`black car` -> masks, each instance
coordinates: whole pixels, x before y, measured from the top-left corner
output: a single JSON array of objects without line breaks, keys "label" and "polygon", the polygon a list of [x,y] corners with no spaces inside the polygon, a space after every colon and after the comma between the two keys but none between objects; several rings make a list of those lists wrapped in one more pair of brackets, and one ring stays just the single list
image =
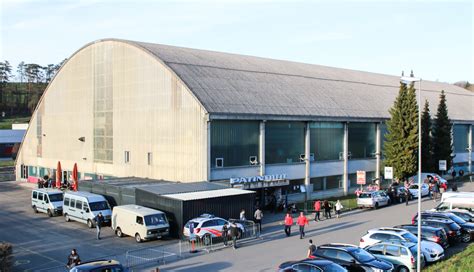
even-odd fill
[{"label": "black car", "polygon": [[449,212],[454,214],[460,217],[466,221],[469,222],[474,222],[474,217],[471,212],[460,210],[448,210],[445,212]]},{"label": "black car", "polygon": [[340,272],[348,272],[345,268],[331,261],[323,259],[318,258],[310,259],[306,259],[298,261],[291,261],[283,263],[279,266],[279,272],[313,271],[317,271]]},{"label": "black car", "polygon": [[354,245],[340,244],[328,244],[319,246],[313,253],[313,256],[329,260],[342,266],[349,271],[354,272],[359,272],[376,270],[377,269],[383,271],[392,271],[394,267],[391,263],[378,259],[370,253]]},{"label": "black car", "polygon": [[408,192],[408,194],[409,200],[413,199],[413,197],[411,193],[403,186],[398,184],[392,184],[387,190],[387,194],[388,194],[391,200],[391,203],[401,203],[406,201],[406,196]]},{"label": "black car", "polygon": [[[422,219],[421,224],[422,222],[422,226],[440,227],[444,229],[448,237],[448,241],[450,245],[452,245],[458,242],[460,242],[461,238],[461,227],[453,221],[449,219],[431,218],[427,219]],[[417,225],[417,221],[414,221],[413,225]]]},{"label": "black car", "polygon": [[113,260],[95,260],[97,261],[92,261],[84,263],[82,263],[79,265],[74,267],[69,270],[71,272],[86,272],[107,271],[120,272],[124,272],[129,271],[121,265],[119,261]]},{"label": "black car", "polygon": [[[470,223],[466,221],[458,216],[452,213],[448,212],[422,212],[421,215],[422,219],[429,218],[436,218],[449,219],[453,221],[458,224],[461,228],[461,240],[466,243],[471,241],[474,237],[474,223]],[[417,216],[416,214],[414,218],[416,220]]]},{"label": "black car", "polygon": [[[443,228],[439,227],[434,227],[423,225],[425,226],[421,226],[421,231],[422,235],[421,238],[425,240],[430,241],[437,243],[443,247],[444,248],[450,247],[449,246],[448,238],[446,232]],[[413,234],[417,236],[418,234],[418,230],[417,225],[398,225],[400,226],[395,226],[395,228],[399,228],[407,230]]]}]

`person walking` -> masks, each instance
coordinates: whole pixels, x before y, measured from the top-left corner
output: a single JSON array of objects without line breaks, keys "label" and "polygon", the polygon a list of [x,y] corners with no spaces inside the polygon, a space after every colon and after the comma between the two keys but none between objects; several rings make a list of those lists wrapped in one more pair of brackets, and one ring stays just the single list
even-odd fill
[{"label": "person walking", "polygon": [[222,231],[222,235],[224,246],[226,246],[227,248],[228,242],[228,235],[229,229],[227,224],[226,222],[223,226]]},{"label": "person walking", "polygon": [[263,213],[258,207],[254,214],[255,222],[257,224],[258,228],[258,233],[261,233],[262,227],[262,223]]},{"label": "person walking", "polygon": [[314,208],[315,212],[314,221],[319,221],[317,220],[321,221],[320,217],[321,205],[321,201],[318,199],[314,204]]},{"label": "person walking", "polygon": [[335,207],[336,211],[336,218],[340,218],[342,209],[343,209],[343,205],[341,204],[340,200],[337,200]]},{"label": "person walking", "polygon": [[404,184],[405,190],[405,196],[406,206],[410,205],[409,204],[409,202],[410,194],[411,194],[409,190],[409,184],[406,180],[405,182],[405,186]]},{"label": "person walking", "polygon": [[240,213],[239,219],[241,220],[239,221],[246,221],[245,212],[245,211],[243,208]]},{"label": "person walking", "polygon": [[237,244],[236,244],[239,232],[238,233],[238,228],[236,224],[232,223],[231,222],[230,228],[233,244],[233,248],[236,249],[237,249]]},{"label": "person walking", "polygon": [[95,218],[96,229],[97,235],[97,240],[98,240],[102,239],[100,238],[101,228],[104,221],[104,218],[101,212],[99,212],[99,213]]},{"label": "person walking", "polygon": [[289,237],[291,234],[291,227],[293,224],[293,219],[290,213],[287,213],[284,220],[285,228],[284,228],[286,236]]},{"label": "person walking", "polygon": [[323,206],[324,204],[325,216],[328,219],[332,218],[331,217],[331,206],[328,200],[325,200]]},{"label": "person walking", "polygon": [[436,202],[437,197],[438,199],[438,194],[441,190],[440,189],[439,182],[436,180],[434,180],[433,183],[432,192],[433,190],[433,201]]},{"label": "person walking", "polygon": [[82,262],[81,261],[76,249],[72,249],[71,253],[68,257],[68,260],[66,266],[69,269],[73,268],[73,267],[78,265]]},{"label": "person walking", "polygon": [[313,256],[313,252],[316,251],[316,247],[313,243],[312,239],[309,240],[309,245],[308,249],[307,258],[311,258]]},{"label": "person walking", "polygon": [[454,183],[456,181],[455,177],[456,179],[456,174],[457,174],[456,170],[453,168],[452,173],[451,172],[452,175],[452,179]]},{"label": "person walking", "polygon": [[309,225],[309,223],[306,217],[303,212],[300,212],[300,215],[297,220],[297,224],[299,225],[300,239],[303,239],[305,235],[304,229],[305,225]]}]

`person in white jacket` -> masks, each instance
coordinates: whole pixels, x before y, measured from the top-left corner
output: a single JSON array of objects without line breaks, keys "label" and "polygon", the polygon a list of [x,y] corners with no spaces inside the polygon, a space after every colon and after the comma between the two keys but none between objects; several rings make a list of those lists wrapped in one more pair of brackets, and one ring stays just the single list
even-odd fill
[{"label": "person in white jacket", "polygon": [[336,212],[336,216],[338,219],[341,215],[341,212],[343,208],[343,206],[340,201],[341,200],[337,200],[336,204],[335,205]]}]

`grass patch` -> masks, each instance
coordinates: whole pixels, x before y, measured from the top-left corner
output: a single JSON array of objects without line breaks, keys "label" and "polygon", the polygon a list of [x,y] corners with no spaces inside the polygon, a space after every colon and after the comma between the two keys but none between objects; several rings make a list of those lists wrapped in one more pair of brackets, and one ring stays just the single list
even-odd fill
[{"label": "grass patch", "polygon": [[424,271],[431,272],[458,272],[473,271],[474,267],[474,244],[471,244],[461,252],[444,261],[438,263],[425,268]]},{"label": "grass patch", "polygon": [[12,124],[17,123],[28,123],[30,119],[30,116],[13,116],[15,117],[4,118],[0,119],[0,129],[10,129],[12,128]]},{"label": "grass patch", "polygon": [[0,167],[11,167],[15,165],[15,161],[13,160],[0,160]]}]

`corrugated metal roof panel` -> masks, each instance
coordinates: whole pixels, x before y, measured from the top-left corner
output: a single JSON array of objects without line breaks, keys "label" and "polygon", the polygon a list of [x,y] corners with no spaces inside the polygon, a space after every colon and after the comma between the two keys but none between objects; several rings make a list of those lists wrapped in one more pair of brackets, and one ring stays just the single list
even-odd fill
[{"label": "corrugated metal roof panel", "polygon": [[171,194],[163,195],[165,197],[171,198],[183,201],[184,201],[213,198],[247,194],[255,193],[254,191],[244,190],[232,188],[228,188],[226,189],[212,190],[208,191],[204,191],[184,193]]},{"label": "corrugated metal roof panel", "polygon": [[222,185],[211,182],[198,182],[184,183],[180,183],[172,182],[174,183],[160,184],[156,184],[137,187],[138,189],[152,193],[158,195],[162,195],[173,194],[194,192],[203,191],[208,191],[221,189],[227,187]]},{"label": "corrugated metal roof panel", "polygon": [[0,143],[21,143],[25,134],[26,130],[0,130]]}]

